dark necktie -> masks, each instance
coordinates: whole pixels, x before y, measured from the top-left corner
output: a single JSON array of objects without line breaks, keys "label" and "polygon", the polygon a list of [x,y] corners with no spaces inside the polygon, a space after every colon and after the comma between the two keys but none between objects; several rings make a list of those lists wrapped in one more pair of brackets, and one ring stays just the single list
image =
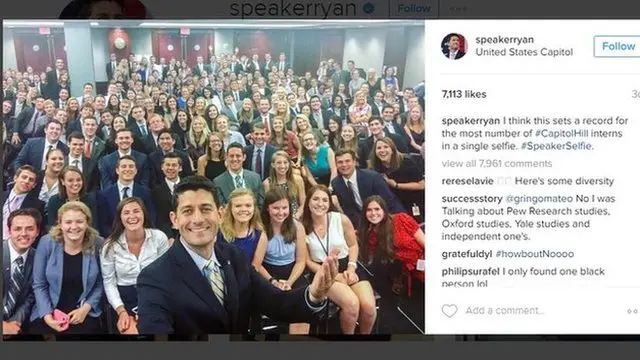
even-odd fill
[{"label": "dark necktie", "polygon": [[13,311],[14,311],[24,278],[24,261],[22,255],[14,261],[16,266],[13,269],[8,291],[4,306],[4,317],[6,321],[11,316]]},{"label": "dark necktie", "polygon": [[357,191],[355,184],[351,181],[347,181],[348,185],[348,187],[353,197],[354,201],[360,210],[361,208],[362,210],[362,203],[360,198],[357,194],[356,195]]},{"label": "dark necktie", "polygon": [[240,99],[239,100],[239,95],[237,91],[235,93],[234,91],[235,97],[235,101],[239,101]]},{"label": "dark necktie", "polygon": [[129,198],[129,193],[128,195],[129,187],[124,187],[123,190],[123,197],[121,198],[125,199]]},{"label": "dark necktie", "polygon": [[262,168],[262,151],[261,149],[257,149],[256,165],[255,168],[256,172],[261,176],[261,178],[263,177]]}]

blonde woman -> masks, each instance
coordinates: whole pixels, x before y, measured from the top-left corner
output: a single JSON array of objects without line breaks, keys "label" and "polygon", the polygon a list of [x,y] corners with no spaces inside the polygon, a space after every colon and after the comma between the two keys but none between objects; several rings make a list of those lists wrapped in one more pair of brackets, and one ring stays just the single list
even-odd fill
[{"label": "blonde woman", "polygon": [[274,188],[280,188],[286,193],[291,204],[291,211],[295,219],[301,220],[303,211],[302,204],[304,204],[306,199],[304,182],[301,176],[295,173],[292,165],[292,161],[289,155],[284,151],[277,151],[272,157],[269,177],[263,181],[265,193]]},{"label": "blonde woman", "polygon": [[195,99],[194,112],[197,116],[205,117],[206,111],[205,111],[207,106],[206,99],[203,97],[198,97]]},{"label": "blonde woman", "polygon": [[357,137],[365,138],[369,135],[368,128],[368,122],[372,115],[372,109],[370,105],[366,102],[367,93],[361,90],[357,92],[354,96],[354,102],[349,108],[349,123],[353,125],[357,133]]},{"label": "blonde woman", "polygon": [[[286,125],[290,122],[290,112],[289,107],[286,101],[280,100],[279,100],[274,103],[275,109],[275,117],[281,117]],[[269,130],[272,134],[273,128]]]},{"label": "blonde woman", "polygon": [[254,119],[257,115],[257,113],[250,98],[245,98],[242,102],[241,108],[238,112],[237,117],[239,123],[240,129],[240,133],[245,137],[252,132],[252,124]]},{"label": "blonde woman", "polygon": [[210,131],[203,117],[195,117],[192,121],[188,132],[187,139],[187,143],[186,147],[189,155],[193,162],[196,163],[201,156],[205,154],[209,139]]},{"label": "blonde woman", "polygon": [[217,241],[225,241],[231,243],[242,250],[248,263],[259,269],[262,263],[265,251],[267,240],[261,220],[259,211],[257,208],[255,196],[251,190],[244,188],[240,188],[231,192],[229,196],[229,202],[222,216],[222,220],[220,230],[218,234]]},{"label": "blonde woman", "polygon": [[412,153],[420,153],[425,140],[425,134],[424,115],[421,106],[417,105],[410,108],[408,112],[407,121],[404,129],[408,136],[410,140],[410,147],[409,151]]},{"label": "blonde woman", "polygon": [[35,304],[31,317],[30,332],[36,334],[104,334],[100,320],[102,309],[101,303],[104,293],[101,271],[98,259],[103,240],[98,235],[98,231],[91,227],[92,217],[90,209],[80,201],[66,202],[59,210],[57,224],[40,241],[36,250],[33,272],[33,287],[35,298]]}]

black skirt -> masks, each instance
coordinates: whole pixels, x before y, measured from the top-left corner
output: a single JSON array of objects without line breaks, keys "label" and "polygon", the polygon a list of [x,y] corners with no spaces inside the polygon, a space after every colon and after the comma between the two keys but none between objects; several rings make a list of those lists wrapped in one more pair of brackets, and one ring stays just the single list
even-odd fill
[{"label": "black skirt", "polygon": [[[287,265],[274,265],[263,263],[263,266],[272,277],[278,280],[287,280],[292,272],[295,265],[295,261]],[[296,280],[292,286],[292,290],[293,289],[304,287],[308,285],[302,274],[301,276]]]},{"label": "black skirt", "polygon": [[[359,265],[356,269],[356,274],[359,278],[359,282],[362,281],[369,281],[370,277],[368,273],[360,266]],[[348,256],[339,260],[339,267],[338,271],[341,273],[347,270],[349,261],[349,257]]]}]

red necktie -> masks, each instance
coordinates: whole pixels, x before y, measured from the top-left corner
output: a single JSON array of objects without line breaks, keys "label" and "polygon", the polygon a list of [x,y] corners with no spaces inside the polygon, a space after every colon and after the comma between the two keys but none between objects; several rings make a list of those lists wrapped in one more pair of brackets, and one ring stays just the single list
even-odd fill
[{"label": "red necktie", "polygon": [[84,148],[84,156],[88,158],[92,157],[91,156],[91,141],[85,141]]}]

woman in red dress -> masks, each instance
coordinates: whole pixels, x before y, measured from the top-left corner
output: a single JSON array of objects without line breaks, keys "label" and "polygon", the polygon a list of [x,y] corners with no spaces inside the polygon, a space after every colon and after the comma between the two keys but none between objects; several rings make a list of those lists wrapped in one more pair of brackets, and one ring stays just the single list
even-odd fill
[{"label": "woman in red dress", "polygon": [[423,262],[425,258],[424,245],[425,247],[424,233],[417,222],[406,213],[390,214],[386,203],[383,198],[374,194],[365,200],[363,206],[364,215],[358,232],[360,245],[360,259],[367,267],[371,269],[376,277],[389,276],[392,283],[392,291],[398,295],[402,290],[402,277],[403,271],[424,282],[424,270],[418,270],[418,261]]}]

